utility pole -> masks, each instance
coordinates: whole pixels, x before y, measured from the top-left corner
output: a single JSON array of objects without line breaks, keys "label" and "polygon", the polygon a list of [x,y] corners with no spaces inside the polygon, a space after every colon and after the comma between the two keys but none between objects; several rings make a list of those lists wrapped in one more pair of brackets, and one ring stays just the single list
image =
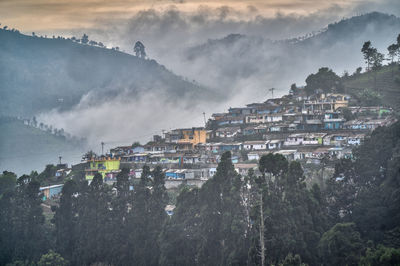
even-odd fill
[{"label": "utility pole", "polygon": [[274,93],[273,95],[275,88],[271,88],[271,89],[268,90],[271,91],[272,95],[272,100],[274,97]]},{"label": "utility pole", "polygon": [[102,153],[101,153],[103,156],[104,152],[103,154],[104,148],[105,143],[103,142],[101,142],[102,149]]},{"label": "utility pole", "polygon": [[203,112],[204,121],[204,125],[206,128],[206,121],[205,112]]},{"label": "utility pole", "polygon": [[59,163],[61,166],[61,162],[62,156],[59,156]]}]

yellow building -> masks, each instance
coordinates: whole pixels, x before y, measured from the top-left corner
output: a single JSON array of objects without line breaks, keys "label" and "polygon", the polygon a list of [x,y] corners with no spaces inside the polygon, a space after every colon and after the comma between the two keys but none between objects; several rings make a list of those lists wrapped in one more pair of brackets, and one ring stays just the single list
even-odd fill
[{"label": "yellow building", "polygon": [[96,159],[90,160],[88,161],[89,165],[89,167],[85,170],[86,172],[85,176],[87,181],[88,180],[92,180],[94,176],[96,173],[100,173],[102,175],[103,179],[108,175],[106,174],[114,174],[118,172],[120,168],[120,159],[110,158],[105,158],[103,159]]},{"label": "yellow building", "polygon": [[194,146],[200,143],[206,143],[207,137],[207,130],[203,128],[190,128],[188,129],[181,129],[181,135],[179,141],[178,139],[178,143],[191,143],[193,147]]},{"label": "yellow building", "polygon": [[333,100],[334,104],[334,109],[337,110],[337,109],[342,107],[343,108],[347,108],[349,103],[348,99],[346,98],[348,97],[347,95],[339,94],[332,94],[330,95]]},{"label": "yellow building", "polygon": [[303,108],[304,110],[315,111],[334,111],[340,108],[348,107],[349,102],[348,100],[348,96],[343,94],[322,94],[319,99],[311,100],[305,100],[304,103]]}]

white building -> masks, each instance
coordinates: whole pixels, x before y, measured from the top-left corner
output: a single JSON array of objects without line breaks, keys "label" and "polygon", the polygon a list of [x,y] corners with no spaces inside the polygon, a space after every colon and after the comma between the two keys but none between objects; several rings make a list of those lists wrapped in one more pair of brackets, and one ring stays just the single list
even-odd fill
[{"label": "white building", "polygon": [[248,151],[257,150],[265,150],[267,149],[267,145],[269,141],[245,141],[243,144],[243,149]]},{"label": "white building", "polygon": [[347,139],[347,144],[349,145],[356,146],[361,145],[361,144],[363,141],[365,137],[365,134],[358,134],[354,136],[349,136]]},{"label": "white building", "polygon": [[295,146],[302,145],[302,142],[303,144],[305,134],[301,133],[296,133],[298,134],[292,134],[287,137],[284,143],[284,146]]},{"label": "white building", "polygon": [[284,141],[282,140],[277,139],[273,140],[270,140],[267,145],[267,148],[270,150],[276,149],[280,149],[282,146]]}]

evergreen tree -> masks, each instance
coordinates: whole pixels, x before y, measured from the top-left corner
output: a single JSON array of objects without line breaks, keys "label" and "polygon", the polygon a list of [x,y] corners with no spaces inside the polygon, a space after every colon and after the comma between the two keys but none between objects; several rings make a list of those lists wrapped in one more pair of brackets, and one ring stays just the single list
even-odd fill
[{"label": "evergreen tree", "polygon": [[363,54],[365,61],[367,65],[366,71],[368,71],[370,70],[370,66],[374,53],[376,53],[376,49],[371,46],[371,42],[369,41],[368,41],[363,44],[361,51]]},{"label": "evergreen tree", "polygon": [[46,254],[42,255],[42,256],[38,262],[37,265],[40,266],[66,266],[69,264],[68,261],[63,258],[60,254],[56,253],[52,250],[51,250]]},{"label": "evergreen tree", "polygon": [[202,237],[199,244],[198,253],[198,263],[202,265],[206,264],[211,261],[217,265],[235,264],[238,265],[245,263],[247,259],[247,251],[243,248],[245,241],[246,218],[240,195],[241,186],[242,188],[240,177],[235,171],[231,160],[231,156],[230,152],[226,152],[222,156],[215,175],[203,185],[199,193],[200,215],[201,220],[199,225],[200,233]]},{"label": "evergreen tree", "polygon": [[394,59],[396,55],[398,49],[399,49],[397,45],[398,44],[392,44],[388,46],[387,51],[388,49],[388,54],[391,61],[391,70],[392,68],[391,74],[393,78],[394,67],[393,62],[394,64]]},{"label": "evergreen tree", "polygon": [[14,229],[13,222],[15,221],[14,212],[15,193],[14,190],[10,190],[3,193],[0,197],[0,261],[5,264],[14,260],[15,260],[14,255],[14,248],[15,244],[14,233]]},{"label": "evergreen tree", "polygon": [[129,227],[128,222],[129,208],[132,203],[132,197],[130,189],[129,174],[129,168],[123,168],[117,176],[116,189],[116,197],[113,198],[112,205],[112,210],[110,213],[110,228],[105,229],[108,234],[107,239],[111,239],[110,244],[109,261],[116,265],[125,265],[129,264],[129,255],[131,252],[129,244]]},{"label": "evergreen tree", "polygon": [[136,56],[143,59],[146,58],[145,46],[144,46],[142,42],[138,41],[137,41],[134,46],[134,52]]},{"label": "evergreen tree", "polygon": [[361,254],[362,248],[362,243],[360,235],[357,231],[354,223],[340,223],[337,224],[324,234],[321,239],[319,245],[319,251],[323,260],[323,265],[356,265],[359,260]]},{"label": "evergreen tree", "polygon": [[16,177],[17,177],[14,173],[6,171],[3,171],[3,174],[0,175],[0,196],[4,193],[8,191],[13,191],[16,185],[16,181],[17,181]]},{"label": "evergreen tree", "polygon": [[88,35],[87,35],[84,33],[81,39],[81,43],[83,44],[87,44],[89,42]]},{"label": "evergreen tree", "polygon": [[22,175],[18,180],[15,190],[9,190],[0,197],[0,210],[1,214],[0,221],[1,228],[0,235],[0,245],[1,249],[0,254],[1,262],[5,263],[18,260],[30,262],[37,261],[42,253],[47,249],[47,233],[44,224],[45,220],[41,206],[41,195],[39,192],[39,182],[26,175]]},{"label": "evergreen tree", "polygon": [[160,265],[198,265],[197,254],[197,250],[202,237],[198,226],[200,223],[199,196],[199,189],[196,188],[192,189],[185,188],[180,193],[177,199],[177,204],[172,217],[167,222],[163,228],[160,237],[161,248]]},{"label": "evergreen tree", "polygon": [[108,187],[103,182],[102,174],[96,173],[92,181],[89,186],[83,184],[78,204],[78,215],[79,219],[78,226],[78,236],[79,246],[77,250],[77,264],[85,264],[85,265],[105,262],[107,257],[107,246],[108,240],[106,237],[108,232],[106,231],[110,216],[109,212],[110,208],[109,204],[111,200],[110,198],[111,194]]},{"label": "evergreen tree", "polygon": [[74,259],[75,252],[77,249],[77,239],[78,237],[76,229],[77,229],[77,206],[75,194],[78,193],[78,186],[74,180],[68,180],[64,185],[62,189],[59,206],[55,209],[55,213],[53,221],[55,225],[56,247],[58,252],[62,254],[66,258],[71,261],[75,260]]},{"label": "evergreen tree", "polygon": [[149,218],[147,222],[148,226],[147,237],[146,235],[145,246],[148,250],[152,249],[152,252],[147,254],[146,261],[148,265],[157,265],[159,260],[160,252],[160,243],[158,242],[158,238],[161,232],[163,226],[167,218],[165,208],[168,202],[168,195],[165,186],[165,175],[162,171],[161,167],[157,166],[151,173],[152,177],[152,192],[150,197],[148,206]]},{"label": "evergreen tree", "polygon": [[152,252],[151,244],[148,244],[148,233],[150,229],[149,224],[151,217],[149,209],[151,193],[147,185],[150,181],[151,172],[148,166],[144,166],[139,184],[135,184],[133,197],[132,208],[128,216],[128,229],[130,233],[128,241],[130,249],[129,260],[133,265],[149,265],[149,263]]}]

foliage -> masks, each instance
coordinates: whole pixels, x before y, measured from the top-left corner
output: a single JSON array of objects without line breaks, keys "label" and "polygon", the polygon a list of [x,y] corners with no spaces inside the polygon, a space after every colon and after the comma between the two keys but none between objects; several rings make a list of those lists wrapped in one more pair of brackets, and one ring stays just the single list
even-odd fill
[{"label": "foliage", "polygon": [[365,89],[359,97],[359,99],[362,105],[365,106],[377,106],[381,104],[382,100],[382,96],[378,93],[372,90],[366,89]]},{"label": "foliage", "polygon": [[400,218],[399,213],[400,200],[399,183],[399,172],[400,163],[399,159],[400,149],[400,123],[398,122],[387,128],[379,128],[373,132],[370,138],[366,139],[365,143],[359,147],[354,151],[355,161],[346,160],[342,160],[336,165],[334,177],[328,182],[327,191],[327,197],[329,201],[330,218],[336,221],[352,221],[356,223],[358,230],[363,238],[368,240],[372,240],[376,243],[384,243],[396,247],[400,246],[396,238],[396,233],[399,228],[398,222]]},{"label": "foliage", "polygon": [[324,233],[318,245],[318,249],[323,260],[324,265],[355,265],[359,259],[362,249],[362,241],[359,234],[356,230],[354,223],[338,223],[328,231]]},{"label": "foliage", "polygon": [[47,242],[46,240],[47,236],[44,225],[44,218],[41,207],[41,196],[39,192],[39,182],[33,179],[29,176],[24,175],[20,177],[14,190],[8,191],[0,197],[0,228],[3,228],[0,232],[0,262],[7,263],[18,260],[25,261],[34,261],[46,250]]},{"label": "foliage", "polygon": [[140,142],[134,142],[131,147],[132,147],[132,149],[136,148],[141,146]]},{"label": "foliage", "polygon": [[301,260],[300,256],[297,254],[293,256],[292,252],[291,254],[290,252],[285,258],[285,259],[282,264],[282,266],[299,266],[306,265],[302,263]]},{"label": "foliage", "polygon": [[8,192],[6,191],[11,191],[15,188],[17,179],[15,178],[17,177],[14,173],[6,171],[3,171],[3,174],[0,175],[0,198],[2,194]]},{"label": "foliage", "polygon": [[146,57],[145,47],[142,42],[138,41],[137,41],[134,46],[134,52],[137,57],[145,59]]},{"label": "foliage", "polygon": [[392,64],[393,64],[395,56],[396,56],[397,51],[399,48],[397,44],[392,44],[388,46],[387,51],[388,49],[388,54],[390,58]]},{"label": "foliage", "polygon": [[25,265],[39,261],[68,261],[73,265],[107,264],[114,265],[288,265],[388,265],[398,263],[400,243],[400,183],[400,121],[387,128],[378,128],[355,150],[353,160],[342,159],[335,166],[335,172],[322,191],[316,184],[311,187],[306,187],[304,172],[299,162],[289,162],[281,154],[270,154],[262,156],[259,162],[259,175],[252,170],[243,178],[235,171],[229,151],[223,154],[215,175],[200,188],[182,187],[176,201],[176,207],[172,216],[168,216],[165,211],[168,195],[164,185],[165,177],[161,169],[144,166],[139,183],[131,183],[128,170],[122,168],[113,187],[103,182],[101,175],[96,175],[90,184],[85,181],[68,180],[64,185],[58,207],[54,207],[54,227],[45,228],[39,191],[38,174],[18,178],[17,184],[4,191],[0,199],[0,262]]},{"label": "foliage", "polygon": [[41,257],[37,264],[39,266],[65,266],[69,265],[68,261],[61,257],[61,255],[57,253],[52,250],[49,251],[49,252],[41,256]]},{"label": "foliage", "polygon": [[353,114],[349,108],[343,108],[341,112],[342,112],[343,116],[346,120],[347,121],[348,121],[352,120],[356,118],[356,115]]},{"label": "foliage", "polygon": [[370,69],[371,60],[372,62],[373,60],[373,56],[377,53],[377,49],[372,47],[371,45],[371,41],[368,41],[363,44],[361,51],[363,54],[365,61],[367,65],[367,69],[365,70],[369,71]]},{"label": "foliage", "polygon": [[87,44],[89,42],[88,35],[84,34],[83,35],[81,39],[81,43],[83,44]]},{"label": "foliage", "polygon": [[[124,92],[133,95],[138,95],[150,87],[157,93],[163,91],[174,98],[189,95],[197,97],[217,96],[215,93],[200,86],[184,80],[153,60],[146,60],[124,53],[78,43],[65,39],[51,39],[28,36],[15,32],[0,30],[0,55],[1,59],[0,86],[0,94],[2,101],[0,108],[0,114],[5,115],[27,117],[31,115],[56,109],[62,111],[69,110],[79,103],[84,95],[90,92],[97,93],[105,91],[116,81],[124,86],[115,86],[117,94]],[[107,100],[111,95],[100,93],[101,99]],[[38,93],[43,91],[45,85],[47,93]]]},{"label": "foliage", "polygon": [[386,247],[382,245],[378,245],[377,249],[373,248],[368,248],[365,255],[360,260],[360,265],[365,266],[381,266],[399,265],[400,263],[400,249],[390,248]]},{"label": "foliage", "polygon": [[324,93],[337,92],[342,92],[343,90],[343,86],[340,77],[330,69],[326,67],[321,67],[316,74],[311,74],[307,77],[305,89],[308,95],[314,94],[316,92],[320,90]]}]

